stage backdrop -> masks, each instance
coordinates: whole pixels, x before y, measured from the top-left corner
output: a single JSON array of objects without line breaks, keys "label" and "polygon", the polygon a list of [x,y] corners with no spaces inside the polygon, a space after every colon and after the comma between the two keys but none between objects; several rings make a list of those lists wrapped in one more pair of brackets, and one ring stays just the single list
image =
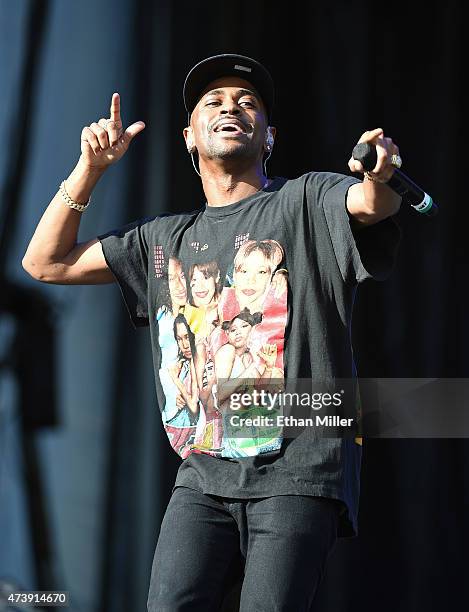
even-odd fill
[{"label": "stage backdrop", "polygon": [[[462,86],[466,69],[462,59],[462,2],[429,3],[399,7],[364,1],[272,4],[267,2],[201,4],[186,1],[68,0],[0,2],[0,190],[0,581],[21,589],[69,590],[73,612],[144,611],[154,548],[179,461],[167,441],[159,420],[147,331],[132,328],[116,286],[46,286],[33,281],[21,268],[21,259],[42,212],[78,159],[81,127],[107,115],[112,92],[121,93],[124,122],[145,121],[147,128],[135,138],[125,159],[108,171],[97,187],[79,230],[82,241],[141,217],[195,209],[205,201],[181,137],[186,118],[180,93],[187,70],[203,57],[222,52],[238,52],[258,58],[272,71],[278,92],[273,122],[278,131],[268,174],[295,177],[314,169],[346,173],[349,154],[363,131],[379,126],[399,145],[405,170],[442,205],[439,217],[431,221],[406,208],[397,215],[404,236],[395,271],[385,283],[366,282],[360,289],[355,306],[353,342],[360,377],[465,377],[469,370],[469,320],[465,298],[467,211],[465,192],[465,144]],[[463,550],[464,514],[468,509],[468,445],[465,439],[364,440],[359,537],[337,543],[314,609],[322,612],[421,611],[463,608],[468,598],[462,572],[467,558]]]}]

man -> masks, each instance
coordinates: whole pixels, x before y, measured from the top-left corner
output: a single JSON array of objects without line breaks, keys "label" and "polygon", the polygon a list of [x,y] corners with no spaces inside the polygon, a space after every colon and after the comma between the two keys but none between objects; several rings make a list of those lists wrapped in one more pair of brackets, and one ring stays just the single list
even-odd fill
[{"label": "man", "polygon": [[[191,265],[217,262],[223,287],[216,305],[219,322],[230,319],[240,310],[239,301],[260,294],[255,306],[262,309],[262,323],[249,333],[249,359],[239,358],[229,378],[248,379],[247,369],[285,371],[285,380],[302,378],[312,380],[347,378],[355,375],[350,341],[351,312],[357,283],[369,278],[383,279],[391,270],[400,232],[392,218],[399,210],[400,199],[386,184],[400,160],[397,146],[379,129],[365,132],[359,140],[376,146],[379,161],[363,181],[334,173],[311,172],[293,180],[267,178],[262,161],[272,153],[276,131],[270,124],[275,92],[270,74],[257,60],[230,54],[207,58],[193,67],[186,78],[183,95],[189,121],[183,133],[188,151],[201,178],[207,203],[192,213],[146,219],[88,242],[75,244],[80,217],[95,185],[107,167],[122,157],[134,136],[146,127],[140,121],[123,130],[118,93],[112,96],[110,119],[102,119],[83,129],[80,160],[44,213],[24,257],[23,266],[35,279],[52,283],[106,283],[118,280],[134,325],[150,325],[155,372],[160,368],[162,347],[173,341],[159,324],[157,313],[167,301],[168,263],[175,258],[181,262],[186,279]],[[148,610],[218,610],[239,559],[245,569],[239,607],[242,611],[309,610],[336,537],[356,535],[361,448],[354,437],[319,437],[308,427],[295,437],[279,435],[229,437],[220,404],[209,420],[201,402],[197,424],[178,429],[164,423],[172,447],[184,457],[161,528],[154,560],[148,602]],[[201,327],[204,309],[187,303],[167,312],[167,331],[182,313],[195,337],[198,370],[213,368],[215,352],[229,341],[221,324]],[[234,261],[241,247],[249,241],[273,246],[267,255],[258,250],[235,273],[243,276],[236,291]],[[157,379],[159,409],[165,408],[166,395]],[[360,163],[350,158],[350,171],[364,172]],[[288,291],[288,300],[275,297]],[[185,404],[174,391],[180,408]],[[216,404],[216,383],[211,387]]]}]

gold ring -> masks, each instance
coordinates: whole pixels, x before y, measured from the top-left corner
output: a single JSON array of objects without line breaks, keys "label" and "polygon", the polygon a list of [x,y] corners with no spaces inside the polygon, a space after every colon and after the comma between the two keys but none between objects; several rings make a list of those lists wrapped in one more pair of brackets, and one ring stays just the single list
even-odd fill
[{"label": "gold ring", "polygon": [[401,168],[402,164],[402,158],[399,156],[401,155],[393,154],[391,157],[391,165],[395,167],[396,168]]}]

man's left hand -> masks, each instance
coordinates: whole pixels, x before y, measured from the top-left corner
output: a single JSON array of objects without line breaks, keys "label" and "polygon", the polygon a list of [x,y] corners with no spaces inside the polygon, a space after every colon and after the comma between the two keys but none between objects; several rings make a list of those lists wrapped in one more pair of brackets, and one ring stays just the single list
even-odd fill
[{"label": "man's left hand", "polygon": [[[377,182],[387,182],[391,177],[396,167],[398,167],[395,162],[399,157],[399,149],[397,145],[393,143],[392,138],[384,136],[383,129],[378,128],[373,130],[364,132],[358,142],[361,143],[368,143],[376,146],[377,156],[377,162],[375,166],[369,173]],[[348,165],[352,172],[364,173],[365,170],[360,162],[351,157],[349,160]]]},{"label": "man's left hand", "polygon": [[375,146],[377,153],[377,162],[372,171],[365,171],[360,161],[350,158],[348,165],[351,171],[364,173],[364,182],[352,184],[348,190],[346,204],[348,212],[352,217],[353,228],[358,229],[374,224],[388,217],[396,214],[399,210],[402,198],[397,194],[386,184],[392,176],[396,168],[401,166],[402,161],[399,155],[399,149],[389,137],[385,137],[382,128],[364,132],[358,143],[368,143]]}]

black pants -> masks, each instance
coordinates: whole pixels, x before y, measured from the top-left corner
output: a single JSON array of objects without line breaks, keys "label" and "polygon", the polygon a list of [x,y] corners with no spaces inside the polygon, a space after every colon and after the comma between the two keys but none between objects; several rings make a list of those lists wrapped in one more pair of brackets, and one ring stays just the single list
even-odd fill
[{"label": "black pants", "polygon": [[215,612],[220,610],[223,597],[244,572],[240,602],[240,612],[308,611],[322,577],[327,559],[336,541],[340,503],[326,498],[295,495],[285,495],[243,500],[207,495],[186,487],[177,487],[173,493],[164,516],[154,558],[148,600],[148,612]]}]

